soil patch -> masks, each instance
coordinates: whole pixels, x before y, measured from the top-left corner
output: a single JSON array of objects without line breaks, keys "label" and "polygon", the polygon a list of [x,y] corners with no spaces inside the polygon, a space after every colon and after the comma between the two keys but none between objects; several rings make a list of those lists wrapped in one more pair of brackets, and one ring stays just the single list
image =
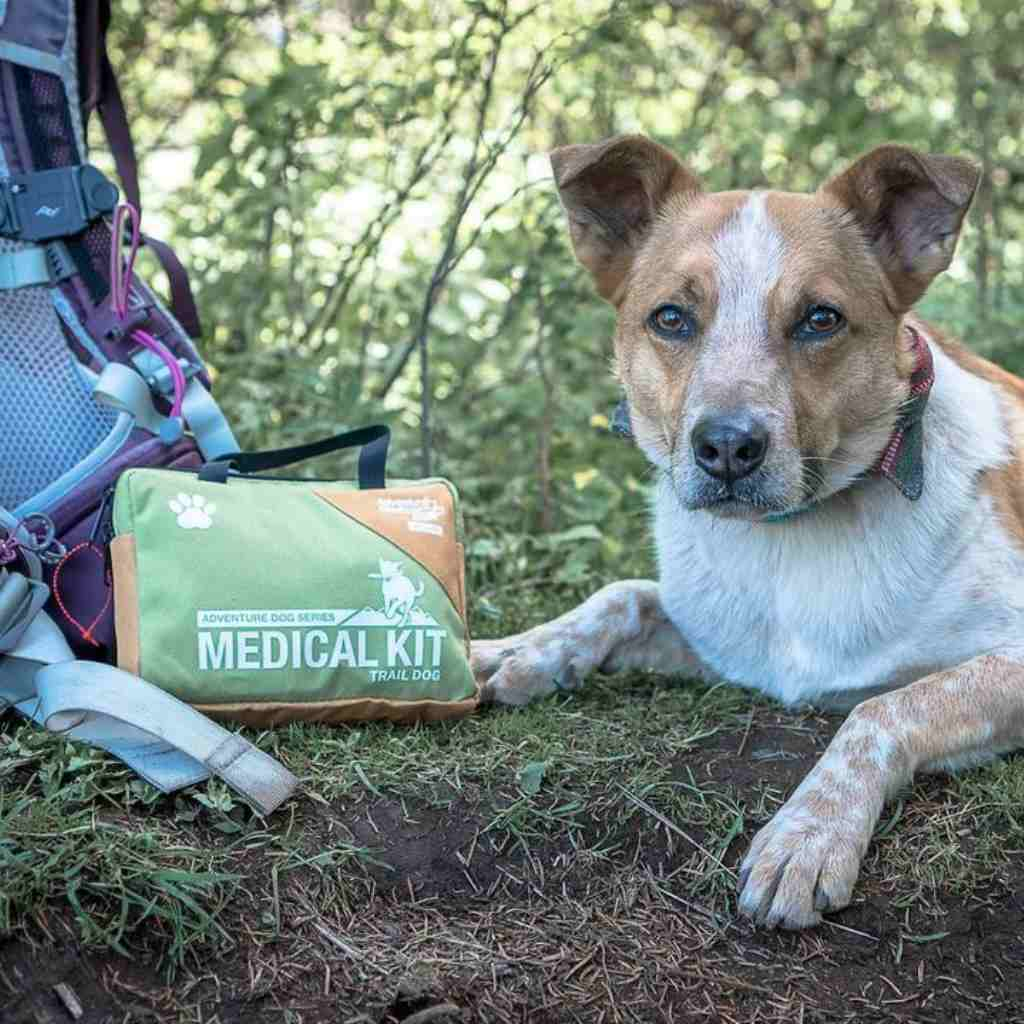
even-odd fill
[{"label": "soil patch", "polygon": [[[0,944],[0,1024],[61,1024],[74,1019],[53,988],[63,981],[82,1003],[84,1024],[129,1021],[276,1022],[506,1022],[619,1021],[834,1022],[902,1021],[917,1024],[1024,1022],[1024,859],[1014,855],[996,879],[979,886],[940,892],[924,907],[904,898],[876,848],[869,853],[854,904],[811,933],[763,933],[736,919],[719,887],[705,885],[717,830],[684,823],[685,841],[610,788],[569,814],[557,787],[529,809],[546,816],[544,829],[511,817],[523,795],[510,786],[507,792],[457,793],[421,801],[378,794],[329,806],[303,804],[310,849],[343,832],[362,855],[334,871],[304,867],[272,881],[250,880],[254,898],[227,907],[221,919],[236,944],[217,959],[197,958],[170,982],[158,965],[76,947],[70,925],[55,914],[37,934]],[[838,721],[831,718],[798,720],[761,711],[741,728],[716,732],[672,761],[668,777],[747,799],[748,815],[721,857],[731,869],[773,807],[757,802],[790,791],[825,746]],[[277,922],[271,939],[253,923],[268,914]],[[550,827],[551,814],[565,814],[565,830]]]}]

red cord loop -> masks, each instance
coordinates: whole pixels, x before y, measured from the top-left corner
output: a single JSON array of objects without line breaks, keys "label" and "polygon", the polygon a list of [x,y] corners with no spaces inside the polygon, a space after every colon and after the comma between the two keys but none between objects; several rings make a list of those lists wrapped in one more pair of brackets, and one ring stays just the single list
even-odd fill
[{"label": "red cord loop", "polygon": [[56,565],[53,573],[51,589],[55,601],[62,615],[78,632],[83,640],[97,647],[101,646],[94,636],[94,631],[105,615],[111,603],[112,593],[110,586],[106,587],[106,598],[99,612],[88,626],[83,625],[67,608],[60,589],[60,577],[68,562],[83,550],[89,550],[104,563],[105,557],[103,550],[91,541],[82,541],[69,549]]}]

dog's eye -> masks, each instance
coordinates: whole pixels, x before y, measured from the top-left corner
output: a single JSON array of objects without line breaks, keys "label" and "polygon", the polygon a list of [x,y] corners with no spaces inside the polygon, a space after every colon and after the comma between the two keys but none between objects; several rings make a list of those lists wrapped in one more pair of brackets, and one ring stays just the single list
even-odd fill
[{"label": "dog's eye", "polygon": [[689,337],[694,333],[695,323],[692,315],[677,305],[671,304],[666,304],[654,309],[649,318],[649,324],[656,333],[669,340],[681,340]]},{"label": "dog's eye", "polygon": [[842,314],[832,307],[821,305],[810,306],[798,327],[797,336],[806,339],[825,338],[835,333],[842,325],[844,321]]}]

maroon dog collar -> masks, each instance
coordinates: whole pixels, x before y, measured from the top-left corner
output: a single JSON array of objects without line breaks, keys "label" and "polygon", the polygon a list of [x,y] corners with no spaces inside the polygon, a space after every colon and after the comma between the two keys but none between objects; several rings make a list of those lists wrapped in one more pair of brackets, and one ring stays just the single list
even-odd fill
[{"label": "maroon dog collar", "polygon": [[929,345],[921,333],[906,323],[905,328],[909,332],[916,362],[910,381],[910,393],[902,409],[889,441],[872,471],[891,481],[907,499],[914,501],[922,495],[924,480],[923,453],[923,417],[935,377],[933,359]]}]

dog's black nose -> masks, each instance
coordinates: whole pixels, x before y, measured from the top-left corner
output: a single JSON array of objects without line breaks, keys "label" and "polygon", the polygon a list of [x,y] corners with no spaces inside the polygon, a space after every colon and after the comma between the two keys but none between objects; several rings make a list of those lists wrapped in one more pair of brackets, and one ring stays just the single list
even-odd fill
[{"label": "dog's black nose", "polygon": [[697,464],[711,476],[729,483],[747,476],[759,467],[763,461],[768,446],[769,436],[766,428],[746,412],[704,416],[694,428],[691,437],[692,447]]}]

